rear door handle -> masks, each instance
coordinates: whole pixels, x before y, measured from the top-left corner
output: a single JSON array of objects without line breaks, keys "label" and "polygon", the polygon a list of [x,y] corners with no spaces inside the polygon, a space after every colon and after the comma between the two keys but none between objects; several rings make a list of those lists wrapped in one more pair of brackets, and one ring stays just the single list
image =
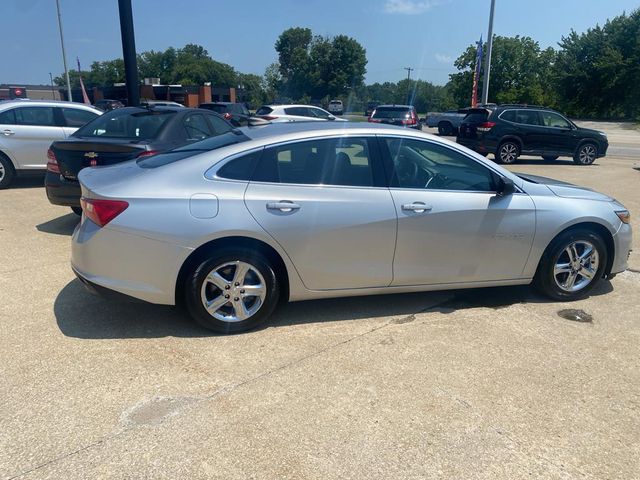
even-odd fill
[{"label": "rear door handle", "polygon": [[271,202],[267,203],[267,209],[272,210],[278,210],[282,212],[289,212],[300,209],[300,205],[286,200],[276,202]]},{"label": "rear door handle", "polygon": [[425,204],[421,202],[413,202],[415,203],[407,204],[403,204],[402,206],[402,210],[407,211],[412,211],[416,213],[424,213],[429,211],[433,208],[432,206],[428,206]]},{"label": "rear door handle", "polygon": [[14,135],[15,133],[14,131],[7,129],[6,129],[2,131],[3,135],[8,136]]}]

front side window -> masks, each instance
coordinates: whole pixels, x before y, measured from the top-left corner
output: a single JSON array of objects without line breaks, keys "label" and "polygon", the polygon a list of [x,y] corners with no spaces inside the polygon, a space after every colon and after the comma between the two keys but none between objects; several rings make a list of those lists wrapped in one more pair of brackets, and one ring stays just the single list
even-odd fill
[{"label": "front side window", "polygon": [[496,190],[495,181],[495,175],[486,167],[457,151],[445,146],[420,140],[401,138],[386,138],[385,142],[392,161],[391,166],[393,170],[391,186],[401,188],[440,190],[482,191],[492,192]]},{"label": "front side window", "polygon": [[337,139],[325,139],[300,142],[266,148],[252,180],[266,182],[317,185],[373,186],[373,177],[371,157],[368,140],[364,138],[341,138]]},{"label": "front side window", "polygon": [[553,112],[541,112],[542,117],[544,126],[550,127],[561,128],[570,128],[569,122],[560,115]]},{"label": "front side window", "polygon": [[56,124],[53,107],[22,107],[14,109],[16,120],[16,124],[28,126],[56,126]]},{"label": "front side window", "polygon": [[70,127],[79,127],[98,117],[98,114],[85,110],[74,108],[62,108],[63,116],[65,120],[65,126]]}]

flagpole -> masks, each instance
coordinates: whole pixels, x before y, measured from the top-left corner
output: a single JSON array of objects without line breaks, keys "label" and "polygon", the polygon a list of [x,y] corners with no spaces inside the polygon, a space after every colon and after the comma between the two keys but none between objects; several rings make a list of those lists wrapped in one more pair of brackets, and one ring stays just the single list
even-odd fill
[{"label": "flagpole", "polygon": [[59,0],[56,0],[57,11],[59,28],[60,37],[62,52],[65,75],[66,79],[67,89],[67,96],[68,96],[67,100],[71,102],[73,101],[72,96],[71,85],[67,65],[65,49],[63,37],[63,33],[60,8]]},{"label": "flagpole", "polygon": [[491,0],[491,4],[489,22],[488,36],[487,43],[487,49],[486,60],[483,84],[482,103],[484,104],[488,103],[488,96],[490,75],[491,61],[493,38],[493,24],[494,18],[495,0]]}]

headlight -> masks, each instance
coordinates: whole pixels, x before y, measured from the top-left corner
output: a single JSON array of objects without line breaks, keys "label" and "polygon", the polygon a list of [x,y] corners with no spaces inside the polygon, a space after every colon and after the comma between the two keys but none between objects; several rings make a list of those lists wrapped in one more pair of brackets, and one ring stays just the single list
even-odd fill
[{"label": "headlight", "polygon": [[615,212],[616,214],[623,223],[628,224],[630,223],[630,212],[627,210],[621,210]]}]

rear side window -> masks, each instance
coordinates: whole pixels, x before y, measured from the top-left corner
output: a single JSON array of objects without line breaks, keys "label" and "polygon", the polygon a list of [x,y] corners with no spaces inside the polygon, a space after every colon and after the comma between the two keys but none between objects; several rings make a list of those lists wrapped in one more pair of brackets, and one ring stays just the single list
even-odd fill
[{"label": "rear side window", "polygon": [[203,115],[199,114],[192,114],[185,117],[183,121],[183,125],[187,134],[187,140],[201,140],[213,135],[208,123]]},{"label": "rear side window", "polygon": [[500,119],[511,122],[515,122],[516,116],[516,111],[514,110],[505,110],[499,117]]},{"label": "rear side window", "polygon": [[6,110],[2,112],[0,112],[0,124],[10,125],[14,125],[16,123],[14,109],[9,109],[11,110]]},{"label": "rear side window", "polygon": [[79,127],[98,117],[98,114],[88,111],[79,109],[69,108],[61,108],[65,122],[65,126],[72,127]]},{"label": "rear side window", "polygon": [[515,115],[516,119],[515,122],[517,123],[529,125],[541,125],[540,117],[538,111],[532,110],[517,110]]},{"label": "rear side window", "polygon": [[124,112],[118,109],[98,117],[93,121],[79,129],[74,135],[77,137],[98,137],[119,138],[142,139],[155,139],[160,133],[165,124],[175,116],[176,112],[169,110],[157,110],[143,111],[132,113],[130,111]]},{"label": "rear side window", "polygon": [[54,111],[54,107],[20,107],[15,109],[14,109],[16,120],[16,124],[20,125],[37,126],[56,126]]},{"label": "rear side window", "polygon": [[373,186],[373,178],[372,163],[368,140],[364,138],[339,138],[337,139],[323,139],[300,142],[266,148],[253,177],[254,181],[277,183],[317,185]]},{"label": "rear side window", "polygon": [[265,106],[261,106],[256,112],[256,115],[266,115],[273,112],[273,109],[269,107]]},{"label": "rear side window", "polygon": [[220,135],[227,132],[231,131],[233,127],[227,122],[219,117],[211,114],[206,116],[207,117],[213,129],[214,135]]},{"label": "rear side window", "polygon": [[250,180],[256,165],[262,154],[262,149],[233,159],[228,162],[219,169],[216,175],[221,178],[248,181]]},{"label": "rear side window", "polygon": [[291,107],[289,108],[285,108],[284,110],[287,115],[300,116],[309,116],[309,113],[307,108],[301,107]]}]

